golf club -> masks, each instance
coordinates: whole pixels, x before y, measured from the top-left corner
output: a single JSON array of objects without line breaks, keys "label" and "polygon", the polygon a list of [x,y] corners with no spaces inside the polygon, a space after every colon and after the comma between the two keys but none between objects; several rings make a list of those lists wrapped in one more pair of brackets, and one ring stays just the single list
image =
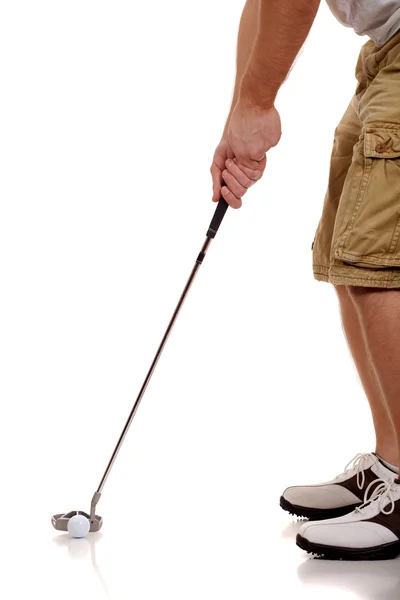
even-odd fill
[{"label": "golf club", "polygon": [[108,477],[119,452],[142,399],[153,374],[171,331],[189,291],[196,275],[206,255],[207,251],[212,239],[215,237],[227,210],[228,206],[227,202],[222,197],[218,204],[206,235],[206,239],[197,258],[194,266],[188,281],[181,296],[146,377],[116,446],[106,469],[98,487],[93,496],[91,503],[90,514],[80,511],[75,511],[57,514],[52,517],[52,524],[55,529],[59,531],[68,531],[68,523],[72,517],[79,515],[85,516],[90,521],[90,532],[96,532],[101,529],[103,522],[102,516],[96,515],[96,507],[101,497],[102,492]]}]

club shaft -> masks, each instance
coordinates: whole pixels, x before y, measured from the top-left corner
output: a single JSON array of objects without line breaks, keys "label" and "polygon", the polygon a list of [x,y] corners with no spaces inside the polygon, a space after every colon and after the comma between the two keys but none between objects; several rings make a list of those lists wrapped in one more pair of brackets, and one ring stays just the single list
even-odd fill
[{"label": "club shaft", "polygon": [[92,502],[92,509],[94,508],[93,504],[97,504],[105,484],[133,420],[150,381],[160,358],[172,329],[175,323],[193,282],[205,256],[210,243],[211,239],[207,237],[186,285],[171,319],[146,377],[123,430],[99,485]]}]

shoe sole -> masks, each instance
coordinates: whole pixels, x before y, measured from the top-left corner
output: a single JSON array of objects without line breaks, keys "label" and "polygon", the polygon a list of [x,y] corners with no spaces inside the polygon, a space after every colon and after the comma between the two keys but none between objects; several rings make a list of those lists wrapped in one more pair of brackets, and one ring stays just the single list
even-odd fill
[{"label": "shoe sole", "polygon": [[356,507],[361,506],[362,502],[352,505],[350,505],[333,509],[317,509],[304,507],[292,504],[289,502],[282,496],[280,499],[280,505],[282,509],[294,516],[307,518],[310,520],[324,520],[343,516],[353,511]]},{"label": "shoe sole", "polygon": [[320,558],[328,560],[345,560],[350,561],[373,560],[386,560],[395,559],[400,553],[400,541],[386,544],[370,548],[356,548],[356,549],[322,545],[310,542],[305,538],[298,534],[296,538],[296,545],[310,554],[316,554]]}]

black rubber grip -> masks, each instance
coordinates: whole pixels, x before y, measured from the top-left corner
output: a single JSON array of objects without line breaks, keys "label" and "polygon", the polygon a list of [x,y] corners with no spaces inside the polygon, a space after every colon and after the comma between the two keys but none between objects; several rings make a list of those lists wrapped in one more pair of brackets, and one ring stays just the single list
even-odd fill
[{"label": "black rubber grip", "polygon": [[229,206],[227,202],[222,198],[219,201],[212,220],[209,227],[207,234],[207,238],[213,239],[215,236],[219,228]]}]

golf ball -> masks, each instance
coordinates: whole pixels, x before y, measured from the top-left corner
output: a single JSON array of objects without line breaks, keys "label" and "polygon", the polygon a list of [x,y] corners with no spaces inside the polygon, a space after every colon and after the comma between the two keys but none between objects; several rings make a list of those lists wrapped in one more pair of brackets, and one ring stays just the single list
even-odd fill
[{"label": "golf ball", "polygon": [[86,537],[89,532],[90,528],[90,524],[88,519],[83,515],[79,514],[70,518],[68,525],[68,531],[72,538],[82,538]]}]

